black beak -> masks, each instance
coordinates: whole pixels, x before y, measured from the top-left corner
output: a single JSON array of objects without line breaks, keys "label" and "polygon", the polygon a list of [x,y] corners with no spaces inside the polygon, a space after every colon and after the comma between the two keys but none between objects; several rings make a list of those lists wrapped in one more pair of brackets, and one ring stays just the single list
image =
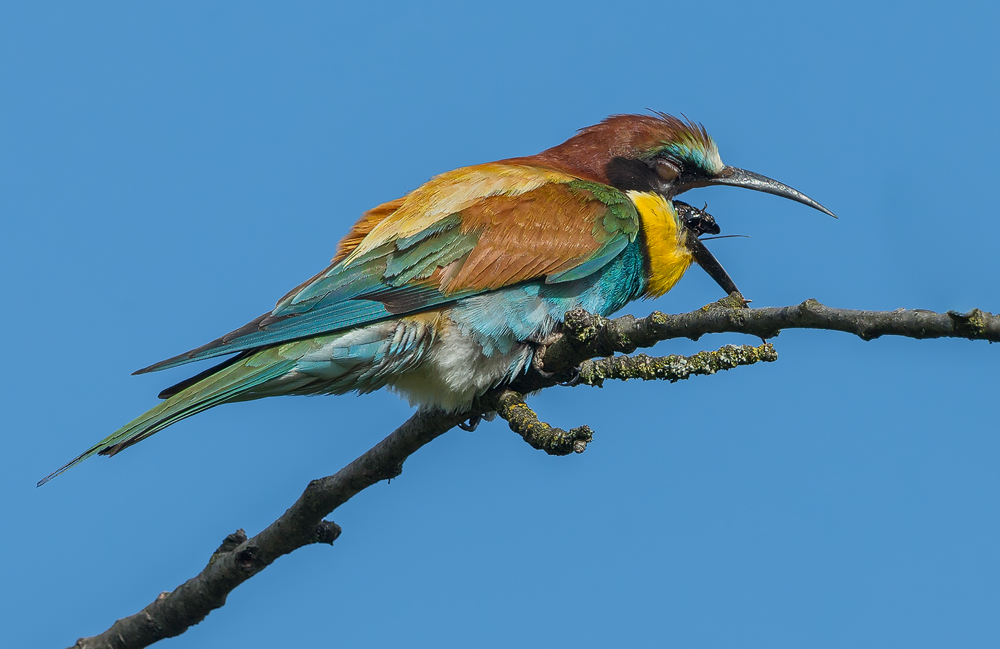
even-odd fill
[{"label": "black beak", "polygon": [[725,292],[728,295],[735,292],[742,294],[737,287],[734,282],[720,263],[702,242],[692,233],[688,233],[687,246],[693,256],[695,261],[710,275]]},{"label": "black beak", "polygon": [[714,185],[727,185],[745,188],[775,195],[793,200],[818,210],[832,217],[837,218],[832,212],[814,200],[794,189],[772,179],[759,174],[735,167],[725,166],[719,174],[705,179],[699,182],[699,186]]}]

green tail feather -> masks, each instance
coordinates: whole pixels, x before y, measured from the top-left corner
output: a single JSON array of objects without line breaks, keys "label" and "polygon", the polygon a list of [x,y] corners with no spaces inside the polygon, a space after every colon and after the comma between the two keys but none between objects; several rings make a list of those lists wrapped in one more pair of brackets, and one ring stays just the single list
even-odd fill
[{"label": "green tail feather", "polygon": [[59,469],[38,482],[38,487],[95,454],[111,456],[132,445],[181,420],[225,402],[234,400],[250,390],[269,380],[279,377],[294,368],[295,360],[280,357],[272,348],[249,357],[218,372],[184,389],[117,430]]}]

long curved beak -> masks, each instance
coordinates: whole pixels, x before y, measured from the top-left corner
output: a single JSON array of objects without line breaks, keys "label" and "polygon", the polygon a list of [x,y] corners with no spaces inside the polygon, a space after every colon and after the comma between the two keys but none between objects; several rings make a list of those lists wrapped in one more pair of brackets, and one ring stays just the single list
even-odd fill
[{"label": "long curved beak", "polygon": [[728,295],[735,292],[740,293],[734,282],[719,262],[703,243],[698,238],[693,232],[689,232],[686,244],[693,256],[695,261],[707,272]]},{"label": "long curved beak", "polygon": [[804,194],[780,182],[756,173],[735,167],[725,166],[720,173],[702,181],[706,185],[727,185],[746,188],[790,199],[818,210],[832,217],[837,218],[832,212]]}]

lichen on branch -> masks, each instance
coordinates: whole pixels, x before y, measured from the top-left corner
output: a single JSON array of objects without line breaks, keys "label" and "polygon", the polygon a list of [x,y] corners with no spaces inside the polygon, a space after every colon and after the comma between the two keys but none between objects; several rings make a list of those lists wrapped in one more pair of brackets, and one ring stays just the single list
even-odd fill
[{"label": "lichen on branch", "polygon": [[727,345],[715,351],[703,351],[690,356],[672,355],[660,357],[652,357],[645,354],[625,355],[587,361],[580,366],[580,378],[583,383],[600,387],[607,379],[622,380],[632,379],[677,381],[687,379],[695,375],[710,375],[720,371],[761,362],[772,362],[777,360],[777,352],[769,342],[756,347],[748,345]]},{"label": "lichen on branch", "polygon": [[535,412],[525,403],[524,395],[512,390],[504,390],[497,399],[497,414],[508,423],[511,430],[518,434],[531,446],[552,455],[567,455],[573,453],[582,453],[593,438],[593,432],[589,426],[581,426],[567,431],[552,426],[539,420]]}]

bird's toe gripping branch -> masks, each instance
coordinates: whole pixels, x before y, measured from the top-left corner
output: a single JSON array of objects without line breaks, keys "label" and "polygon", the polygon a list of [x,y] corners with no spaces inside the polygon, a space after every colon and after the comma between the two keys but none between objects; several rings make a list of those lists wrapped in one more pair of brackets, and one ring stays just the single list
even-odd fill
[{"label": "bird's toe gripping branch", "polygon": [[593,438],[593,431],[587,426],[576,427],[568,431],[553,427],[539,420],[536,414],[526,403],[522,394],[511,390],[506,390],[497,398],[497,414],[507,422],[510,428],[534,448],[542,450],[551,455],[568,455],[572,453],[582,453]]},{"label": "bird's toe gripping branch", "polygon": [[562,372],[549,372],[544,369],[544,361],[545,353],[549,345],[557,340],[562,336],[561,326],[558,330],[544,339],[528,339],[528,342],[534,346],[534,351],[531,364],[533,370],[541,377],[546,380],[551,379],[557,381],[557,385],[572,387],[580,383],[580,365],[572,366]]}]

